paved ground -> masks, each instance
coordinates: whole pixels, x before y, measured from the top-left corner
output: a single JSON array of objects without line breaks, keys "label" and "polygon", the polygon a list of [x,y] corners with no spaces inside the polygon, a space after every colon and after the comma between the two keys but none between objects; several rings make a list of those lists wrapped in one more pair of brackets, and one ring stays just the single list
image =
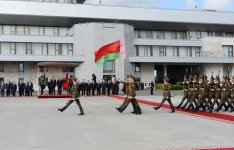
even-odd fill
[{"label": "paved ground", "polygon": [[[234,147],[234,125],[230,123],[193,116],[177,112],[173,114],[168,113],[168,110],[162,109],[156,112],[150,106],[142,105],[143,115],[139,116],[131,114],[132,108],[130,105],[122,115],[114,109],[123,102],[113,98],[103,96],[101,97],[82,97],[81,99],[85,112],[85,116],[78,116],[79,111],[75,104],[63,113],[57,111],[57,108],[62,106],[66,103],[66,99],[37,99],[36,97],[24,98],[0,98],[0,150],[90,150],[147,150],[168,149],[203,148],[210,147],[214,148],[223,147]],[[139,96],[138,98],[160,102],[161,96],[153,95],[155,96]],[[173,98],[174,105],[178,102],[181,96],[177,96]]]}]

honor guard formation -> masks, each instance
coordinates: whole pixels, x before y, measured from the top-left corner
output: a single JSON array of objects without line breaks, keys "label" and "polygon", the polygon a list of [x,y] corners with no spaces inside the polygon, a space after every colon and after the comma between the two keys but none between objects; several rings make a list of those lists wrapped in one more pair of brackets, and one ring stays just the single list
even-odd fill
[{"label": "honor guard formation", "polygon": [[203,77],[197,77],[195,74],[194,76],[190,75],[185,75],[183,84],[184,88],[184,95],[181,101],[177,107],[175,108],[182,109],[183,109],[187,111],[191,111],[195,112],[200,110],[212,112],[212,110],[219,112],[220,110],[233,112],[234,110],[234,75],[231,82],[229,76],[223,76],[222,80],[221,81],[219,75],[217,75],[214,79],[213,75],[212,75],[209,80],[206,75],[201,76]]}]

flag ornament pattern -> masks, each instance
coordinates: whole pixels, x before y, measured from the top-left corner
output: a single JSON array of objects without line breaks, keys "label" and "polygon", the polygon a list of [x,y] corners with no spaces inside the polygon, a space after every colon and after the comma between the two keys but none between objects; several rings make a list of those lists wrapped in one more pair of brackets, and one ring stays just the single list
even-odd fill
[{"label": "flag ornament pattern", "polygon": [[68,89],[69,81],[68,77],[68,73],[67,71],[65,81],[63,85],[63,89],[66,90]]},{"label": "flag ornament pattern", "polygon": [[105,45],[98,49],[98,50],[94,52],[95,58],[95,62],[97,65],[98,66],[102,65],[106,60],[108,60],[121,59],[119,58],[125,59],[126,56],[125,51],[126,53],[125,48],[125,44],[124,40],[118,40],[118,41]]}]

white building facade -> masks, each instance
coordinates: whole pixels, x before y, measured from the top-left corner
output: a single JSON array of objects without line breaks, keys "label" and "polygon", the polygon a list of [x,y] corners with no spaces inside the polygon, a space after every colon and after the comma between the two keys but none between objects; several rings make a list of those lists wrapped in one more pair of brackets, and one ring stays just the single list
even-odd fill
[{"label": "white building facade", "polygon": [[[234,37],[234,13],[192,10],[191,11],[181,10],[149,9],[144,8],[122,7],[76,4],[76,1],[54,0],[37,0],[25,1],[0,1],[0,80],[18,82],[19,78],[25,81],[32,80],[37,87],[38,81],[38,63],[57,62],[65,64],[62,66],[50,66],[40,67],[40,72],[45,73],[47,78],[64,78],[67,70],[71,76],[74,74],[80,80],[91,80],[91,75],[96,74],[98,80],[112,76],[123,80],[127,74],[133,74],[139,80],[145,83],[149,83],[154,80],[161,82],[164,76],[168,76],[172,82],[181,81],[186,70],[190,73],[210,76],[211,74],[223,76],[229,74],[230,76],[234,75],[234,60],[233,55]],[[123,60],[108,61],[101,67],[97,67],[94,61],[94,51],[106,44],[125,38],[127,59]],[[77,67],[73,68],[65,65],[76,62]]]}]

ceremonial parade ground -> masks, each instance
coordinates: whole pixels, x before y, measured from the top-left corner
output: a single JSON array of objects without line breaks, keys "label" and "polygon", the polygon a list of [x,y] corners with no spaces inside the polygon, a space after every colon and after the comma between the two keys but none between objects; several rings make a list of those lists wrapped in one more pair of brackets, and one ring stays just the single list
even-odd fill
[{"label": "ceremonial parade ground", "polygon": [[[152,108],[153,102],[160,102],[162,97],[160,95],[146,96],[145,95],[136,97],[141,100],[140,104],[142,109],[142,115],[137,115],[131,114],[132,106],[130,106],[121,114],[114,108],[119,106],[122,102],[121,97],[114,97],[102,96],[98,97],[94,96],[80,98],[84,110],[85,116],[78,116],[79,110],[75,103],[61,114],[57,109],[66,103],[68,99],[39,99],[36,97],[30,97],[0,98],[0,150],[134,150],[183,149],[230,149],[234,148],[234,113],[224,112],[213,112],[211,117],[208,112],[189,113],[177,109],[175,113],[170,113],[165,107],[156,111]],[[181,99],[183,95],[178,95],[172,98],[173,105],[177,105]]]}]

